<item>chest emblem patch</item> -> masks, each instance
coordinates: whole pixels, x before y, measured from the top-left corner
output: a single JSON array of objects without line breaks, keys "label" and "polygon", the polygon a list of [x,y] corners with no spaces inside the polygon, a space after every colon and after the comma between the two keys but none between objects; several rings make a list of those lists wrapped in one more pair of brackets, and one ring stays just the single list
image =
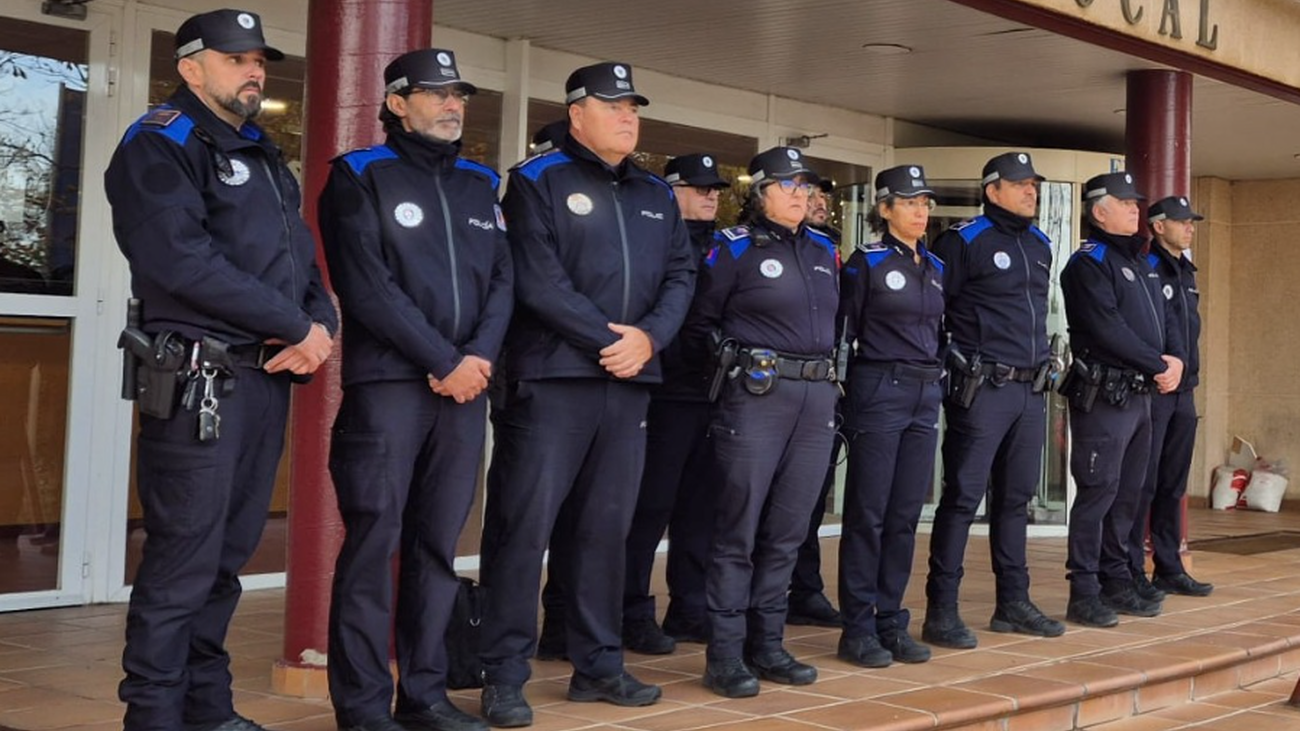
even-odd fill
[{"label": "chest emblem patch", "polygon": [[416,204],[412,202],[404,202],[397,205],[394,210],[394,217],[398,224],[407,228],[414,228],[420,224],[424,218],[424,214],[421,208]]},{"label": "chest emblem patch", "polygon": [[1172,286],[1167,284],[1163,287],[1162,291],[1164,295],[1167,300],[1173,300],[1174,290]]},{"label": "chest emblem patch", "polygon": [[893,270],[888,272],[884,280],[886,285],[890,290],[897,291],[902,290],[906,285],[907,281],[905,275],[901,272],[897,270]]},{"label": "chest emblem patch", "polygon": [[229,173],[223,170],[218,170],[217,175],[221,182],[231,186],[241,186],[248,182],[251,176],[250,170],[247,164],[241,160],[236,158],[229,158],[230,168]]},{"label": "chest emblem patch", "polygon": [[567,197],[566,204],[569,210],[576,215],[583,216],[589,215],[592,211],[594,206],[591,198],[582,193],[573,193]]},{"label": "chest emblem patch", "polygon": [[765,277],[772,279],[780,277],[783,273],[783,265],[777,259],[767,259],[760,263],[760,273]]},{"label": "chest emblem patch", "polygon": [[497,228],[502,231],[507,231],[507,226],[501,207],[494,203],[494,211]]},{"label": "chest emblem patch", "polygon": [[1006,270],[1010,268],[1011,264],[1011,260],[1008,254],[1003,251],[999,251],[994,254],[993,261],[996,267],[1001,270]]},{"label": "chest emblem patch", "polygon": [[1125,279],[1131,282],[1135,282],[1135,274],[1132,269],[1126,267],[1121,268],[1121,272]]}]

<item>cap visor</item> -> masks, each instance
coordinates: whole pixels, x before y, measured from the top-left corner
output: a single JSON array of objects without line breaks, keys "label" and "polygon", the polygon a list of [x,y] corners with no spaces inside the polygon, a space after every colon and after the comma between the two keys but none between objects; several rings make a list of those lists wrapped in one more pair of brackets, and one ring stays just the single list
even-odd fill
[{"label": "cap visor", "polygon": [[1044,176],[1040,175],[1035,172],[1027,175],[1021,175],[1013,177],[1008,175],[1002,175],[1000,179],[1010,182],[1019,182],[1025,180],[1033,179],[1037,182],[1043,182],[1047,179]]},{"label": "cap visor", "polygon": [[219,44],[221,45],[211,44],[205,46],[209,49],[229,54],[259,50],[263,51],[267,59],[271,61],[279,61],[285,59],[285,54],[278,49],[263,43],[248,41],[232,41]]},{"label": "cap visor", "polygon": [[926,188],[919,188],[893,192],[892,195],[902,198],[911,198],[923,195],[928,195],[933,198],[936,194],[932,189]]},{"label": "cap visor", "polygon": [[822,179],[813,170],[805,168],[791,171],[785,171],[768,175],[765,180],[780,180],[791,179],[801,175],[805,177],[810,184],[819,185]]},{"label": "cap visor", "polygon": [[695,187],[726,188],[731,185],[719,176],[715,175],[704,175],[691,178],[683,178],[678,182]]},{"label": "cap visor", "polygon": [[645,97],[634,92],[623,92],[625,93],[614,94],[592,93],[588,95],[606,101],[612,101],[624,98],[631,98],[640,106],[649,106],[649,100]]},{"label": "cap visor", "polygon": [[468,94],[473,95],[478,93],[478,88],[471,84],[462,80],[449,80],[444,82],[422,81],[410,85],[414,88],[440,88],[450,86],[457,86],[461,88]]}]

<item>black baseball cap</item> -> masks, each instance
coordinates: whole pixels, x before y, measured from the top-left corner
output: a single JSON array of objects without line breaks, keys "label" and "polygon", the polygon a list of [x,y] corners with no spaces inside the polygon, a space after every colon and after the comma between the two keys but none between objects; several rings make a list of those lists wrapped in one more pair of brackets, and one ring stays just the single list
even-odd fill
[{"label": "black baseball cap", "polygon": [[715,158],[708,154],[698,153],[674,157],[666,163],[664,180],[671,184],[680,184],[690,186],[722,189],[730,187],[729,183],[719,175]]},{"label": "black baseball cap", "polygon": [[1120,200],[1143,200],[1147,199],[1136,190],[1134,177],[1128,172],[1114,172],[1092,177],[1084,185],[1083,199],[1085,202],[1095,200],[1107,195]]},{"label": "black baseball cap", "polygon": [[879,202],[891,196],[909,198],[925,195],[935,196],[935,192],[929,187],[925,177],[923,167],[916,165],[901,165],[881,171],[875,178],[875,201]]},{"label": "black baseball cap", "polygon": [[478,88],[460,78],[453,51],[444,49],[430,48],[408,52],[398,57],[388,64],[384,71],[385,93],[403,93],[412,88],[438,88],[455,85],[459,87],[469,94],[477,94]]},{"label": "black baseball cap", "polygon": [[1008,152],[996,156],[990,159],[983,168],[982,177],[982,184],[986,185],[1001,179],[1014,182],[1031,179],[1041,182],[1046,179],[1037,173],[1033,167],[1030,155],[1024,152]]},{"label": "black baseball cap", "polygon": [[569,125],[568,119],[564,119],[547,124],[538,130],[532,137],[530,146],[532,154],[540,154],[560,146],[568,133]]},{"label": "black baseball cap", "polygon": [[632,67],[626,63],[616,62],[605,62],[579,68],[570,74],[566,82],[566,104],[571,104],[589,96],[608,101],[631,97],[639,106],[648,106],[649,100],[635,91],[632,78]]},{"label": "black baseball cap", "polygon": [[798,148],[778,146],[760,153],[750,160],[748,171],[752,184],[757,184],[770,180],[788,179],[803,175],[813,184],[819,183],[820,178],[807,164]]},{"label": "black baseball cap", "polygon": [[283,52],[267,44],[264,39],[261,20],[257,13],[233,9],[222,9],[192,16],[182,23],[175,36],[175,58],[179,60],[204,50],[214,50],[224,53],[240,53],[258,49],[264,52],[268,60],[277,61],[284,59]]},{"label": "black baseball cap", "polygon": [[1169,196],[1154,203],[1148,209],[1148,221],[1153,222],[1164,220],[1184,220],[1201,221],[1205,218],[1191,209],[1187,198],[1180,196]]}]

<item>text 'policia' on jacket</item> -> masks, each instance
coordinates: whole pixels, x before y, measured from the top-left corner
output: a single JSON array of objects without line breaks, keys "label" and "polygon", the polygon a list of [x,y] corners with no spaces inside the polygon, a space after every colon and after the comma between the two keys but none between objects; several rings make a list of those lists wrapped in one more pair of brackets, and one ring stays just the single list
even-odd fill
[{"label": "text 'policia' on jacket", "polygon": [[1159,279],[1139,250],[1146,241],[1140,236],[1114,236],[1096,230],[1086,243],[1074,253],[1060,276],[1069,327],[1071,352],[1091,365],[1098,364],[1132,369],[1149,376],[1164,372],[1167,366],[1160,356],[1166,354],[1185,358],[1181,335],[1171,308],[1166,308]]},{"label": "text 'policia' on jacket", "polygon": [[[502,358],[507,379],[582,378],[613,378],[599,363],[599,351],[620,338],[607,327],[611,323],[632,325],[648,333],[657,352],[673,339],[685,316],[693,291],[696,264],[691,244],[670,186],[627,160],[614,169],[569,137],[560,149],[526,160],[513,170],[503,202],[515,272],[516,307]],[[657,355],[630,381],[656,383],[661,379]]]},{"label": "text 'policia' on jacket", "polygon": [[488,167],[457,157],[461,145],[430,142],[393,124],[384,145],[352,151],[335,159],[320,201],[318,217],[332,282],[341,300],[344,328],[343,384],[447,377],[465,355],[475,355],[495,363],[512,308],[511,271],[505,224],[495,197],[500,178]]},{"label": "text 'policia' on jacket", "polygon": [[1176,392],[1192,391],[1199,384],[1199,338],[1201,330],[1201,319],[1199,313],[1199,292],[1195,279],[1196,268],[1193,262],[1185,256],[1176,257],[1154,242],[1148,257],[1148,262],[1160,278],[1162,294],[1168,306],[1172,307],[1186,355],[1184,373]]},{"label": "text 'policia' on jacket", "polygon": [[979,353],[983,360],[1030,370],[1049,359],[1049,348],[1046,327],[1052,254],[1050,239],[1028,220],[986,201],[985,214],[955,226],[938,237],[932,249],[944,263],[944,282],[947,299],[945,324],[956,344],[968,359]]},{"label": "text 'policia' on jacket", "polygon": [[134,295],[143,302],[144,328],[153,333],[169,328],[195,340],[207,333],[239,346],[274,338],[296,344],[306,337],[314,320],[333,332],[338,328],[333,305],[320,282],[312,236],[299,215],[300,191],[274,143],[249,121],[238,131],[215,115],[184,85],[167,102],[142,117],[128,129],[105,174],[106,193],[113,210],[113,227],[117,242],[130,263]]}]

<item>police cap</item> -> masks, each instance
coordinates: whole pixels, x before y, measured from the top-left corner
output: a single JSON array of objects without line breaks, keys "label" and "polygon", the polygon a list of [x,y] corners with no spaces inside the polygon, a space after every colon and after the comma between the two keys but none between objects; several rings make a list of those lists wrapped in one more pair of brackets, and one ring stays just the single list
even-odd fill
[{"label": "police cap", "polygon": [[1033,167],[1030,154],[1022,152],[1007,152],[991,158],[983,168],[982,179],[982,184],[986,185],[1001,179],[1014,182],[1032,179],[1040,182],[1046,179],[1037,173]]},{"label": "police cap", "polygon": [[235,9],[222,9],[192,16],[182,23],[175,36],[175,58],[178,60],[208,49],[231,54],[262,50],[268,60],[276,61],[284,59],[283,52],[268,45],[265,41],[259,14]]},{"label": "police cap", "polygon": [[385,93],[403,93],[412,88],[439,88],[454,85],[459,87],[469,94],[476,94],[478,88],[460,78],[453,51],[444,49],[431,48],[412,51],[398,57],[388,64],[384,71]]},{"label": "police cap", "polygon": [[639,106],[646,106],[650,103],[647,98],[637,93],[633,85],[631,66],[625,63],[613,62],[605,62],[579,68],[570,74],[566,82],[566,104],[571,104],[589,96],[608,101],[631,97]]},{"label": "police cap", "polygon": [[538,130],[531,139],[530,150],[532,154],[540,154],[551,150],[560,146],[568,133],[569,123],[567,119],[549,123]]},{"label": "police cap", "polygon": [[1164,220],[1187,220],[1198,221],[1205,220],[1203,216],[1194,212],[1191,208],[1187,198],[1180,196],[1170,196],[1157,201],[1148,208],[1148,221],[1153,222]]},{"label": "police cap", "polygon": [[892,196],[904,198],[909,198],[924,195],[934,196],[935,192],[929,187],[925,177],[923,167],[916,165],[901,165],[881,171],[875,178],[875,201],[878,202]]},{"label": "police cap", "polygon": [[797,148],[778,146],[758,154],[749,162],[748,171],[753,185],[769,180],[789,179],[801,175],[805,176],[810,182],[816,184],[821,178],[808,166],[804,157]]},{"label": "police cap", "polygon": [[1084,185],[1083,201],[1094,201],[1108,195],[1114,198],[1122,200],[1146,200],[1135,188],[1135,181],[1131,173],[1123,172],[1116,172],[1095,176],[1088,180]]},{"label": "police cap", "polygon": [[715,158],[708,154],[689,154],[672,158],[666,165],[664,179],[671,184],[680,184],[690,186],[724,189],[731,185],[719,175]]}]

